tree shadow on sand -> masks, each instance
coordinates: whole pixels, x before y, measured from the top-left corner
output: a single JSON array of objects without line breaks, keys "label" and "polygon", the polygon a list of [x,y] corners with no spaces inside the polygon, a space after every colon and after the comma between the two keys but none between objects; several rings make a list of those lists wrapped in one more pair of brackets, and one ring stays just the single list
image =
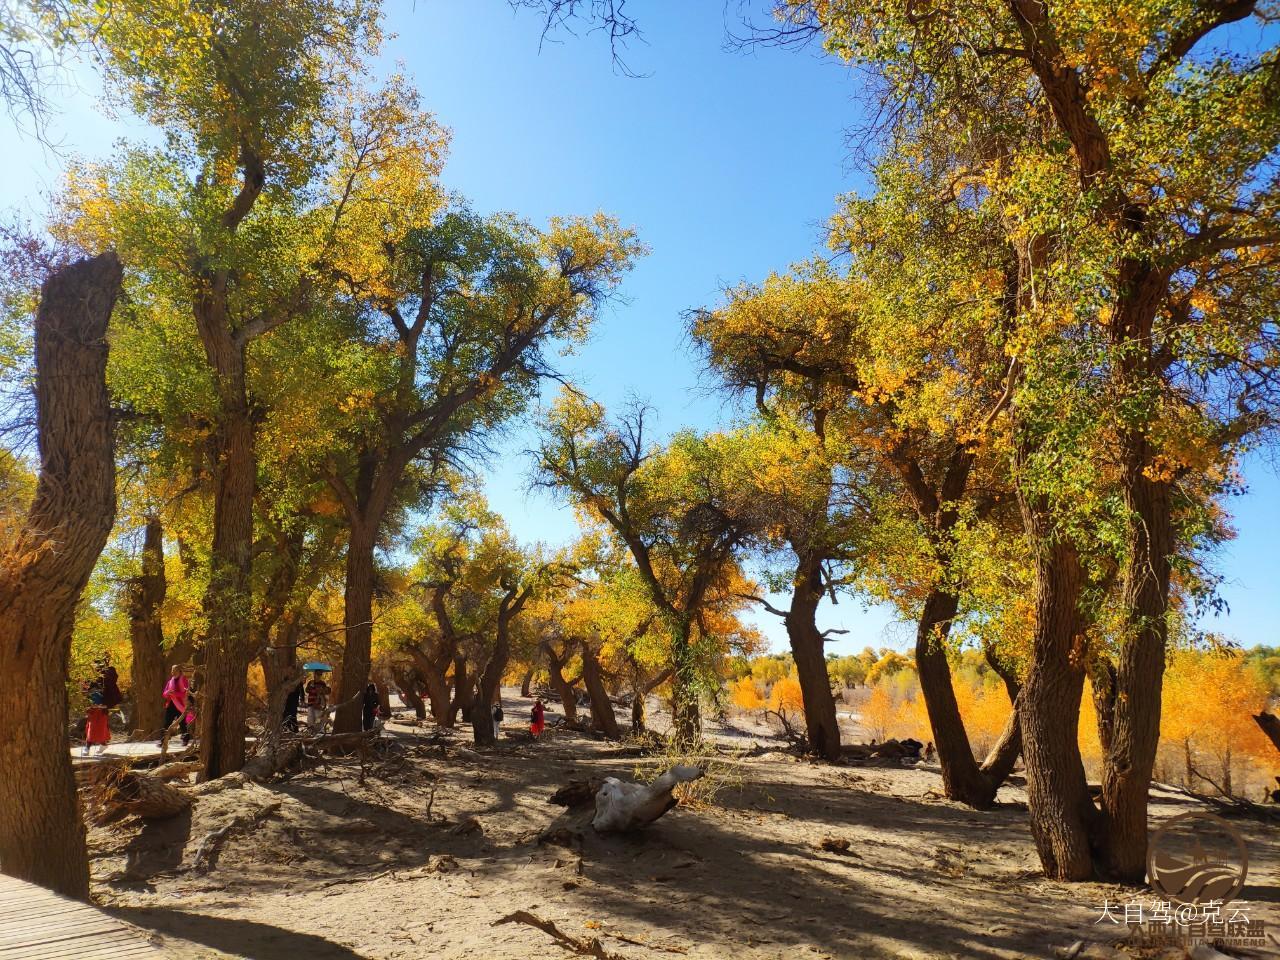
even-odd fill
[{"label": "tree shadow on sand", "polygon": [[136,908],[114,907],[105,911],[117,918],[142,928],[196,943],[248,960],[296,960],[302,956],[310,960],[363,960],[362,956],[348,948],[316,935],[301,933],[253,921],[211,916],[163,908]]}]

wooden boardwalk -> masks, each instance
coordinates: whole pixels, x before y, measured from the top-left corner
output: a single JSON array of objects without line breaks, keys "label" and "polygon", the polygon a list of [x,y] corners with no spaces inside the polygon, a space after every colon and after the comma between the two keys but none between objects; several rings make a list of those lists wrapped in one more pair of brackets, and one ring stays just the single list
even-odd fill
[{"label": "wooden boardwalk", "polygon": [[165,955],[150,944],[140,932],[92,906],[66,899],[43,888],[0,874],[0,960],[159,960]]}]

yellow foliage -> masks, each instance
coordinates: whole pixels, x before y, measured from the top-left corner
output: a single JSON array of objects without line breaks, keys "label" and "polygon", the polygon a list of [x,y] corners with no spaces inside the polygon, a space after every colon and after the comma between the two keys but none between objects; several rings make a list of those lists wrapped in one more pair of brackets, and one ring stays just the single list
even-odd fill
[{"label": "yellow foliage", "polygon": [[769,697],[769,705],[770,709],[780,713],[791,714],[804,714],[801,686],[797,677],[794,673],[777,681],[772,687]]},{"label": "yellow foliage", "polygon": [[895,727],[900,718],[899,705],[886,685],[878,684],[872,688],[870,695],[860,711],[860,718],[863,725],[876,740],[885,740]]},{"label": "yellow foliage", "polygon": [[765,702],[752,678],[747,676],[730,683],[730,693],[732,701],[735,705],[745,710],[758,710],[764,708]]}]

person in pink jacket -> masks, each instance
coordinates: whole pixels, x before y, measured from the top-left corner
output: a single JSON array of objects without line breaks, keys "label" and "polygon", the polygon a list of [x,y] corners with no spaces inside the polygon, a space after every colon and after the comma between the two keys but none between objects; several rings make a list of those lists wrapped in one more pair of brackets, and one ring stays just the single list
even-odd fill
[{"label": "person in pink jacket", "polygon": [[164,731],[167,731],[175,719],[179,720],[183,744],[189,743],[190,738],[186,719],[188,694],[190,684],[180,664],[172,666],[171,675],[164,688],[163,697],[165,703],[164,724]]}]

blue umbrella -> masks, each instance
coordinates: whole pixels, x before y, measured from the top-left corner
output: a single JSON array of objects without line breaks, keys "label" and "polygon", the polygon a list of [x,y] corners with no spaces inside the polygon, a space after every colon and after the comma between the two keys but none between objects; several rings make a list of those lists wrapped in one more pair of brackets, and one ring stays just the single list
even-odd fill
[{"label": "blue umbrella", "polygon": [[328,663],[318,662],[308,662],[303,665],[303,669],[306,671],[332,671],[333,668]]}]

